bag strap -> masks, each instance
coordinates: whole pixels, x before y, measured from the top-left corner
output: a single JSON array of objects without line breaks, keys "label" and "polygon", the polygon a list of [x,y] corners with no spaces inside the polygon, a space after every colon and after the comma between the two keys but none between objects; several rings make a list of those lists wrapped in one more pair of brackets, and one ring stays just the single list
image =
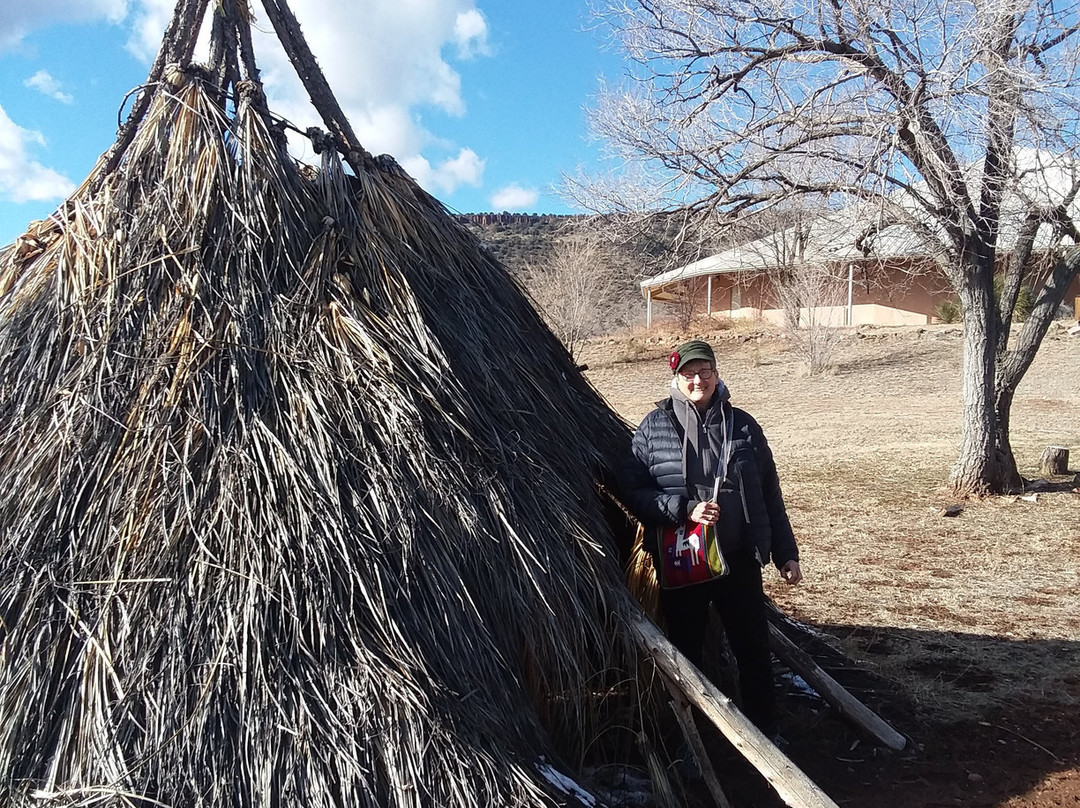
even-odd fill
[{"label": "bag strap", "polygon": [[733,435],[734,417],[732,411],[729,416],[730,405],[721,404],[722,429],[724,437],[721,459],[714,484],[712,501],[717,502],[720,487],[728,481],[728,471],[733,451]]}]

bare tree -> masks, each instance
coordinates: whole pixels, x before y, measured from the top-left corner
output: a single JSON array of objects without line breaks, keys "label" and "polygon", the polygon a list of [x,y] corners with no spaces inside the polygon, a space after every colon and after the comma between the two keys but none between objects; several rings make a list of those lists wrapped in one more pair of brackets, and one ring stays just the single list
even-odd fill
[{"label": "bare tree", "polygon": [[[913,0],[758,0],[605,0],[599,12],[630,59],[631,86],[602,88],[592,119],[594,130],[615,155],[649,177],[653,209],[683,208],[706,217],[745,215],[796,196],[816,197],[828,204],[856,201],[873,210],[880,227],[902,224],[920,236],[956,290],[964,311],[963,435],[951,482],[958,492],[999,492],[1022,486],[1007,434],[1012,397],[1080,265],[1076,211],[1080,78],[1077,67],[1080,12],[1075,4],[1046,0],[974,0],[962,4]],[[1012,345],[1009,331],[1017,291],[1038,267],[1038,251],[1049,258],[1033,313]],[[592,195],[592,204],[625,211],[618,184],[609,182]],[[1005,253],[1010,253],[1001,304],[995,304],[992,278]]]},{"label": "bare tree", "polygon": [[782,210],[772,211],[772,220],[785,224],[740,247],[767,275],[777,303],[784,310],[784,326],[797,354],[804,360],[811,375],[823,373],[831,367],[832,353],[842,333],[839,327],[846,324],[846,314],[843,307],[846,297],[847,279],[838,273],[834,262],[824,258],[821,242],[844,230],[821,208],[803,204],[785,206]]},{"label": "bare tree", "polygon": [[786,267],[776,286],[778,297],[785,310],[787,331],[794,344],[796,352],[807,364],[808,374],[813,375],[824,373],[832,366],[832,354],[843,331],[838,327],[844,324],[842,304],[845,296],[846,280],[838,277],[829,265],[799,262]]},{"label": "bare tree", "polygon": [[630,316],[628,286],[632,291],[635,285],[628,269],[611,247],[602,240],[597,231],[582,225],[559,238],[549,263],[528,267],[524,279],[526,287],[552,330],[560,339],[572,355],[579,349],[583,340],[626,324]]}]

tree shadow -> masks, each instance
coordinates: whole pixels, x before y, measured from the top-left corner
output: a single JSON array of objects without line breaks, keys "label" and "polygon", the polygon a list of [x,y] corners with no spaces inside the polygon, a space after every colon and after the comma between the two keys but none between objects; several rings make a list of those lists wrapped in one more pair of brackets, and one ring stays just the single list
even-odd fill
[{"label": "tree shadow", "polygon": [[[995,806],[1021,796],[1026,807],[1072,804],[1080,790],[1080,778],[1065,778],[1063,795],[1050,789],[1035,797],[1042,783],[1060,773],[1080,769],[1080,730],[1073,719],[1080,707],[1080,642],[1071,640],[1017,640],[985,635],[846,625],[819,626],[825,637],[803,634],[798,641],[828,673],[910,740],[906,749],[897,753],[876,745],[823,701],[808,694],[789,676],[780,675],[782,732],[789,742],[788,755],[841,806]],[[772,806],[760,792],[744,805]]]},{"label": "tree shadow", "polygon": [[[1071,476],[1067,478],[1042,478],[1030,479],[1024,478],[1024,488],[1026,493],[1064,493],[1071,492],[1077,489],[1078,484],[1076,480]],[[1070,469],[1067,474],[1071,475],[1075,472]]]},{"label": "tree shadow", "polygon": [[937,355],[931,346],[920,343],[903,342],[884,347],[878,356],[860,356],[853,358],[835,358],[831,365],[831,376],[845,376],[898,368],[910,368],[916,358],[930,360]]}]

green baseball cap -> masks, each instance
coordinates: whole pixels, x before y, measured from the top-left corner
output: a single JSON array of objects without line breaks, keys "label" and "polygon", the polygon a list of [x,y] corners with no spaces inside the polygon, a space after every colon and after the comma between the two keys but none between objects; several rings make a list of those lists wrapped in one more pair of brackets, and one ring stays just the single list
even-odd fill
[{"label": "green baseball cap", "polygon": [[687,363],[694,360],[706,360],[712,365],[716,365],[715,354],[711,346],[703,340],[690,340],[677,347],[669,357],[669,365],[673,372],[677,372]]}]

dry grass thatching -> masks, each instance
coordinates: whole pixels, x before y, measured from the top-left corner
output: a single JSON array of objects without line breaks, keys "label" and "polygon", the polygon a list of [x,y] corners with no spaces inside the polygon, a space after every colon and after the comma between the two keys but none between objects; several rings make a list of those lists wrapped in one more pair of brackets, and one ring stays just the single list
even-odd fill
[{"label": "dry grass thatching", "polygon": [[[363,154],[339,119],[328,121],[337,149],[324,148],[320,170],[300,170],[287,155],[280,123],[266,110],[250,50],[246,9],[215,3],[213,63],[202,69],[187,62],[205,4],[182,2],[139,106],[96,172],[52,218],[0,253],[0,520],[0,802],[148,805],[462,806],[550,804],[551,788],[536,768],[539,755],[577,754],[597,730],[589,694],[635,664],[611,628],[621,579],[598,482],[629,440],[625,425],[599,399],[502,269],[391,162]],[[287,8],[267,0],[266,12],[286,40]]]}]

